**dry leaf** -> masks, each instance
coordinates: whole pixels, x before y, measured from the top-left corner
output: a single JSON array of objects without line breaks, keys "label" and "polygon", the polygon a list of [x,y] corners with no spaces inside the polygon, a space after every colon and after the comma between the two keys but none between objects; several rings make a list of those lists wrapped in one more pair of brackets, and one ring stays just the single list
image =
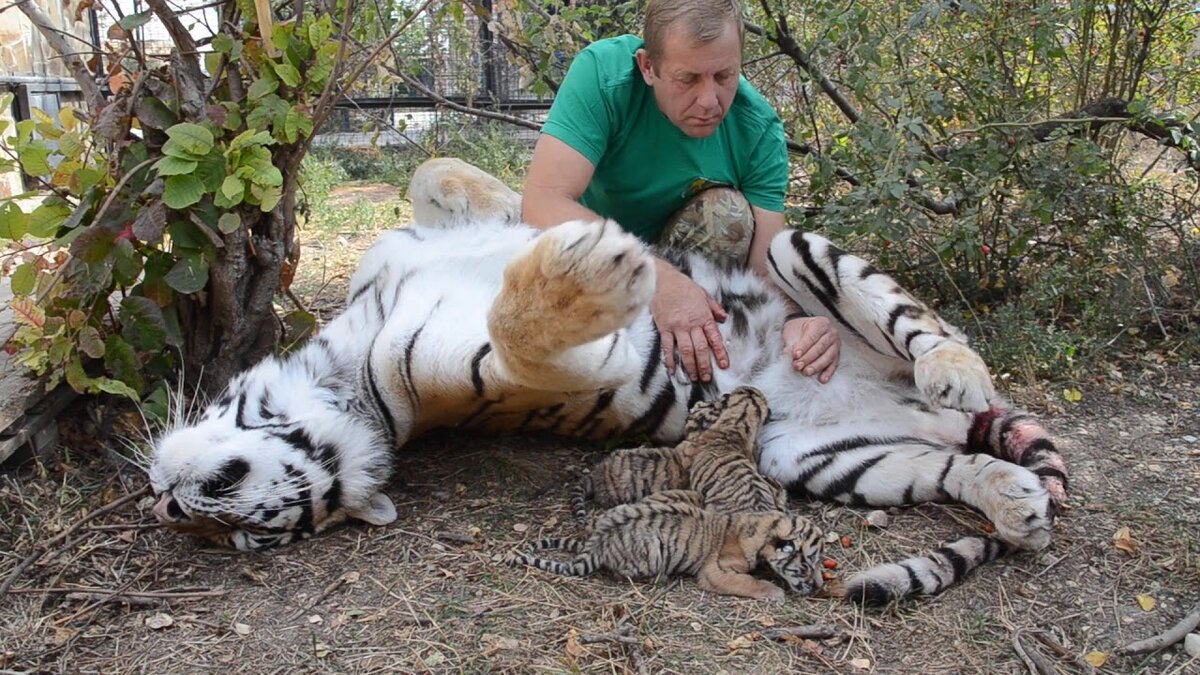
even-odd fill
[{"label": "dry leaf", "polygon": [[517,523],[512,526],[513,531],[519,533],[523,533],[527,531],[529,527],[527,524],[521,523]]},{"label": "dry leaf", "polygon": [[857,658],[855,659],[851,659],[850,662],[851,666],[858,670],[869,670],[871,666],[870,660],[865,658]]},{"label": "dry leaf", "polygon": [[867,526],[878,528],[887,528],[889,525],[890,519],[887,513],[881,510],[876,510],[868,513],[865,519]]},{"label": "dry leaf", "polygon": [[577,638],[577,630],[571,629],[568,633],[565,648],[565,652],[567,656],[569,664],[574,668],[575,663],[583,651],[581,646]]},{"label": "dry leaf", "polygon": [[691,622],[689,625],[691,629],[695,632],[702,632],[702,625],[698,622]]},{"label": "dry leaf", "polygon": [[117,539],[125,543],[133,543],[136,536],[135,530],[123,530],[116,535]]},{"label": "dry leaf", "polygon": [[78,631],[75,629],[68,627],[57,627],[54,632],[53,641],[57,646],[61,646],[76,635]]},{"label": "dry leaf", "polygon": [[248,624],[237,622],[232,626],[235,633],[242,636],[249,635],[251,631],[251,627]]},{"label": "dry leaf", "polygon": [[329,655],[330,649],[328,645],[322,642],[318,642],[314,645],[313,650],[314,656],[317,658],[323,658]]},{"label": "dry leaf", "polygon": [[731,653],[751,647],[760,637],[757,633],[750,633],[735,638],[727,642],[726,646]]},{"label": "dry leaf", "polygon": [[428,668],[432,668],[443,664],[446,660],[446,656],[435,649],[427,656],[422,659],[424,665]]},{"label": "dry leaf", "polygon": [[350,584],[357,583],[360,578],[360,573],[357,571],[352,571],[345,573],[342,577],[342,582]]},{"label": "dry leaf", "polygon": [[1156,599],[1149,595],[1139,595],[1135,597],[1138,604],[1144,612],[1149,612],[1153,610],[1157,603]]},{"label": "dry leaf", "polygon": [[170,626],[174,623],[174,619],[170,615],[163,613],[158,613],[146,618],[145,625],[150,628],[156,630],[162,629]]},{"label": "dry leaf", "polygon": [[1136,553],[1137,545],[1131,537],[1131,532],[1129,527],[1120,527],[1113,537],[1114,546],[1119,550],[1132,554]]},{"label": "dry leaf", "polygon": [[307,617],[307,621],[311,624],[319,624],[323,622],[323,618],[318,614],[314,614]]},{"label": "dry leaf", "polygon": [[520,649],[520,644],[517,639],[486,633],[481,636],[481,641],[484,646],[483,656],[487,657],[499,651],[510,651]]},{"label": "dry leaf", "polygon": [[776,622],[773,617],[766,615],[761,615],[753,619],[763,627],[772,627],[776,625]]},{"label": "dry leaf", "polygon": [[1109,656],[1106,652],[1096,651],[1091,651],[1083,657],[1086,662],[1096,668],[1102,667],[1108,660]]}]

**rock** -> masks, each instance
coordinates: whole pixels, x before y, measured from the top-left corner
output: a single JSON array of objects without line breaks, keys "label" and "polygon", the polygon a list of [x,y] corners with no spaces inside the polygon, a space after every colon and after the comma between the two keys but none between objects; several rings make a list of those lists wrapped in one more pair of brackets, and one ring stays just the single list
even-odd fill
[{"label": "rock", "polygon": [[867,514],[865,519],[868,526],[878,528],[887,528],[890,522],[890,519],[887,513],[881,510],[875,510]]},{"label": "rock", "polygon": [[1195,658],[1200,657],[1200,633],[1189,633],[1184,640],[1184,650],[1190,657]]}]

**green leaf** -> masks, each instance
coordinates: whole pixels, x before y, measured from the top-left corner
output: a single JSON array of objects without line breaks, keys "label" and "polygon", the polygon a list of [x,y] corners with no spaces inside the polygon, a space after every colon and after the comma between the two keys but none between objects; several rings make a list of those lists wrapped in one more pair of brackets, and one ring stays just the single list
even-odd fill
[{"label": "green leaf", "polygon": [[284,331],[284,352],[290,352],[301,346],[316,331],[316,317],[312,313],[302,310],[294,310],[283,317]]},{"label": "green leaf", "polygon": [[36,285],[37,275],[36,269],[32,263],[25,263],[18,266],[14,271],[11,278],[11,286],[12,292],[16,295],[26,296],[33,292]]},{"label": "green leaf", "polygon": [[260,78],[252,83],[248,90],[247,95],[250,100],[254,101],[274,92],[278,89],[279,82],[273,78]]},{"label": "green leaf", "polygon": [[136,349],[150,351],[161,349],[166,343],[166,326],[161,309],[150,299],[142,296],[128,296],[121,303],[118,316],[122,328],[121,336]]},{"label": "green leaf", "polygon": [[135,104],[134,111],[138,119],[143,126],[163,131],[178,123],[178,117],[175,112],[159,99],[153,96],[144,96],[139,98]]},{"label": "green leaf", "polygon": [[94,387],[102,392],[125,397],[138,402],[139,397],[136,391],[125,383],[120,381],[101,377],[103,378],[96,378],[93,382]]},{"label": "green leaf", "polygon": [[276,186],[270,186],[262,189],[258,196],[260,203],[260,210],[265,213],[274,209],[281,199],[282,195],[282,191],[280,187]]},{"label": "green leaf", "polygon": [[185,144],[170,138],[162,147],[162,151],[164,155],[178,158],[187,161],[198,161],[204,154],[193,153],[186,148]]},{"label": "green leaf", "polygon": [[170,155],[166,155],[153,165],[160,176],[172,176],[177,175],[190,174],[194,172],[197,166],[198,162],[188,159],[184,159]]},{"label": "green leaf", "polygon": [[51,150],[40,141],[32,141],[18,149],[17,155],[24,171],[32,176],[48,176],[54,172],[48,161]]},{"label": "green leaf", "polygon": [[105,348],[104,342],[100,337],[99,331],[95,327],[90,325],[86,325],[80,329],[77,339],[80,351],[91,358],[96,359],[103,357]]},{"label": "green leaf", "polygon": [[222,195],[235,204],[241,201],[244,195],[245,189],[245,185],[242,180],[234,176],[227,176],[224,180],[220,189]]},{"label": "green leaf", "polygon": [[294,143],[300,138],[304,138],[312,134],[313,124],[311,120],[294,109],[288,111],[285,121],[285,134],[289,143]]},{"label": "green leaf", "polygon": [[142,390],[144,383],[141,375],[137,357],[132,347],[120,336],[115,334],[109,336],[105,342],[105,354],[104,358],[106,369],[119,380],[133,390],[133,395],[136,399],[136,391]]},{"label": "green leaf", "polygon": [[9,202],[0,206],[0,240],[18,241],[24,237],[28,232],[27,215],[15,203]]},{"label": "green leaf", "polygon": [[319,19],[310,21],[308,28],[308,36],[310,45],[315,49],[319,49],[324,46],[332,34],[333,30],[332,20],[329,14],[322,14]]},{"label": "green leaf", "polygon": [[289,86],[294,87],[298,85],[301,79],[299,71],[293,66],[287,63],[272,63],[275,72],[282,81]]},{"label": "green leaf", "polygon": [[26,225],[31,236],[42,238],[48,238],[54,236],[59,228],[71,213],[70,207],[63,203],[44,203],[28,215]]},{"label": "green leaf", "polygon": [[222,215],[218,221],[218,229],[225,234],[229,234],[241,228],[241,220],[239,215],[234,212],[227,212]]},{"label": "green leaf", "polygon": [[166,283],[177,292],[187,294],[198,292],[204,289],[209,281],[208,265],[198,256],[191,255],[181,258],[163,278]]},{"label": "green leaf", "polygon": [[231,36],[225,33],[218,33],[213,36],[211,43],[212,48],[217,52],[225,54],[229,54],[233,51],[235,43]]},{"label": "green leaf", "polygon": [[269,133],[262,131],[246,130],[233,139],[229,145],[229,151],[236,151],[248,147],[270,145],[276,142]]},{"label": "green leaf", "polygon": [[204,193],[204,187],[199,178],[193,175],[179,175],[168,177],[165,182],[165,190],[163,196],[164,204],[173,209],[180,210],[199,202]]},{"label": "green leaf", "polygon": [[186,151],[196,156],[206,155],[213,148],[214,140],[212,133],[205,127],[197,124],[185,122],[169,127],[166,132],[170,139],[175,142]]},{"label": "green leaf", "polygon": [[113,275],[115,280],[123,286],[128,287],[136,283],[143,270],[143,256],[137,251],[132,243],[126,237],[118,237],[115,242],[114,248]]},{"label": "green leaf", "polygon": [[150,9],[125,16],[118,21],[118,25],[127,31],[131,31],[148,23],[153,15],[153,11]]},{"label": "green leaf", "polygon": [[212,193],[218,190],[227,174],[224,154],[218,150],[214,150],[198,161],[198,165],[195,175],[201,182],[206,193]]}]

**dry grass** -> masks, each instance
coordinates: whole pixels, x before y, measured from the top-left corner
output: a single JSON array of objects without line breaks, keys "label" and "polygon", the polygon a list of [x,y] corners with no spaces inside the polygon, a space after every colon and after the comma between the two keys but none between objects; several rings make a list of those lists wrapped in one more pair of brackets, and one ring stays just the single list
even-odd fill
[{"label": "dry grass", "polygon": [[[1014,635],[1041,628],[1076,656],[1115,647],[1167,628],[1200,600],[1200,365],[1127,362],[1118,388],[1107,383],[1081,387],[1084,402],[1060,408],[1055,395],[1034,390],[1013,393],[1019,402],[1044,414],[1072,465],[1073,509],[1060,521],[1053,547],[986,566],[943,595],[868,612],[826,599],[793,598],[781,606],[705,594],[686,578],[659,585],[609,578],[566,579],[501,563],[508,551],[539,536],[573,532],[566,486],[602,449],[562,439],[528,438],[494,439],[440,433],[413,443],[400,455],[389,493],[400,511],[397,522],[382,528],[346,527],[266,556],[215,550],[158,528],[143,497],[67,531],[101,507],[141,490],[146,481],[104,449],[112,415],[91,407],[64,416],[64,450],[54,463],[3,477],[0,483],[0,584],[30,555],[36,558],[0,605],[0,670],[40,672],[313,672],[1020,673],[1026,668],[1012,646]],[[963,507],[934,505],[894,511],[888,529],[866,529],[861,510],[795,503],[831,531],[851,537],[851,547],[829,546],[842,574],[911,554],[984,525],[982,518]],[[345,270],[373,238],[372,228],[346,222],[344,227],[308,230],[298,294],[323,313],[336,310],[346,281],[330,270]],[[1200,668],[1177,648],[1155,656],[1112,658],[1099,672],[1196,673]],[[846,640],[763,639],[765,629],[826,623],[849,633]],[[1128,526],[1138,548],[1131,554],[1114,548],[1113,533]],[[1154,597],[1155,607],[1145,612],[1137,603],[1139,594]],[[386,216],[395,201],[370,204]],[[1063,660],[1059,672],[1085,672]]]}]

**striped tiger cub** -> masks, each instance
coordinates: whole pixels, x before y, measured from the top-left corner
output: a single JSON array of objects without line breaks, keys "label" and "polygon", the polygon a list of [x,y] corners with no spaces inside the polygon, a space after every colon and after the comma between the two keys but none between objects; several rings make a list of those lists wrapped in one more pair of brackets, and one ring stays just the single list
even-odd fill
[{"label": "striped tiger cub", "polygon": [[[820,561],[822,533],[811,521],[801,516],[778,511],[718,513],[702,508],[704,497],[695,491],[674,490],[659,493],[635,503],[618,505],[600,515],[586,540],[563,538],[538,540],[524,553],[513,556],[509,563],[527,565],[560,575],[585,577],[601,569],[636,579],[658,579],[673,575],[694,575],[702,589],[715,593],[782,602],[786,593],[776,584],[755,578],[749,573],[763,563],[796,592],[806,596],[815,593],[822,585]],[[553,560],[536,555],[545,550],[560,550],[575,554],[570,561]]]},{"label": "striped tiger cub", "polygon": [[762,475],[757,468],[758,435],[769,414],[768,402],[759,390],[749,386],[737,388],[717,401],[699,401],[694,407],[687,421],[688,436],[676,446],[618,449],[600,462],[577,484],[572,494],[573,513],[579,521],[586,521],[588,497],[604,508],[633,502],[658,492],[677,489],[692,489],[702,495],[705,508],[723,512],[786,510],[786,493],[778,483]]}]

